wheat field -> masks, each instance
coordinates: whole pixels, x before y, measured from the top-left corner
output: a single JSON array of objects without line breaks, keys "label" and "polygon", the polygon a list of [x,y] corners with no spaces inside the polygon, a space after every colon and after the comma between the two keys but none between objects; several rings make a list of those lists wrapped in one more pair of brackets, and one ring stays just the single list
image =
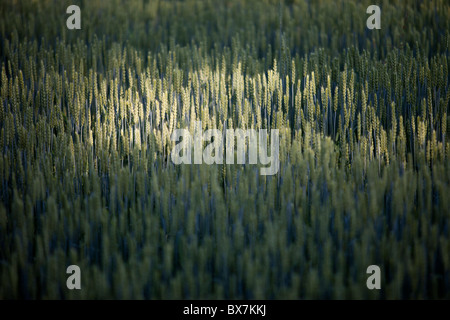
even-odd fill
[{"label": "wheat field", "polygon": [[[328,0],[169,1],[149,0],[34,1],[4,0],[0,1],[0,299],[450,299],[450,192],[449,87],[450,5],[448,1],[381,0],[381,30],[366,28],[368,1]],[[201,130],[228,128],[280,130],[279,171],[271,176],[259,175],[260,164],[174,164],[169,157],[175,143],[170,137],[175,129]],[[68,30],[66,8],[73,3],[81,8],[81,30]],[[368,265],[381,266],[381,290],[369,290],[366,286]],[[68,265],[80,266],[82,290],[69,290],[66,285]]]}]

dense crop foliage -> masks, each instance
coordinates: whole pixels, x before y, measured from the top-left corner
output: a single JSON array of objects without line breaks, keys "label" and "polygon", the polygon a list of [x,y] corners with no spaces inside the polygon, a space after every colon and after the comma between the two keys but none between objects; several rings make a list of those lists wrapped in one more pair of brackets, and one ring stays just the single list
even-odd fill
[{"label": "dense crop foliage", "polygon": [[[141,299],[202,298],[323,299],[346,298],[450,298],[450,196],[449,79],[450,4],[446,1],[381,1],[382,30],[366,29],[366,8],[374,1],[144,1],[7,1],[0,1],[0,298],[126,298]],[[202,128],[264,128],[280,130],[280,170],[276,176],[260,176],[258,165],[175,165],[170,161],[171,134],[176,127],[195,131],[195,121],[201,121]],[[370,291],[366,286],[366,267],[373,264],[382,267],[382,289]],[[78,3],[82,12],[82,30],[66,29],[66,7]],[[75,264],[81,267],[82,291],[66,289],[66,267]]]}]

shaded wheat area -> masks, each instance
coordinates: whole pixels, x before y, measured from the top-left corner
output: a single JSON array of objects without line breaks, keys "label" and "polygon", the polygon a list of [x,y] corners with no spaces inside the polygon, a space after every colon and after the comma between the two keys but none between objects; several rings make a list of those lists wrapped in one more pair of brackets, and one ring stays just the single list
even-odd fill
[{"label": "shaded wheat area", "polygon": [[[382,30],[366,29],[366,9],[372,1],[82,1],[4,1],[0,3],[1,81],[0,102],[0,299],[76,299],[80,298],[145,299],[423,299],[450,298],[449,196],[450,192],[449,77],[450,6],[447,1],[380,1]],[[171,134],[176,127],[195,131],[195,121],[201,121],[202,128],[278,129],[280,133],[280,171],[274,176],[259,175],[259,165],[175,165],[170,161]],[[65,8],[78,3],[82,13],[82,30],[67,30]],[[80,266],[82,290],[66,289],[66,267],[73,264]],[[382,290],[367,290],[367,266],[380,265]]]}]

